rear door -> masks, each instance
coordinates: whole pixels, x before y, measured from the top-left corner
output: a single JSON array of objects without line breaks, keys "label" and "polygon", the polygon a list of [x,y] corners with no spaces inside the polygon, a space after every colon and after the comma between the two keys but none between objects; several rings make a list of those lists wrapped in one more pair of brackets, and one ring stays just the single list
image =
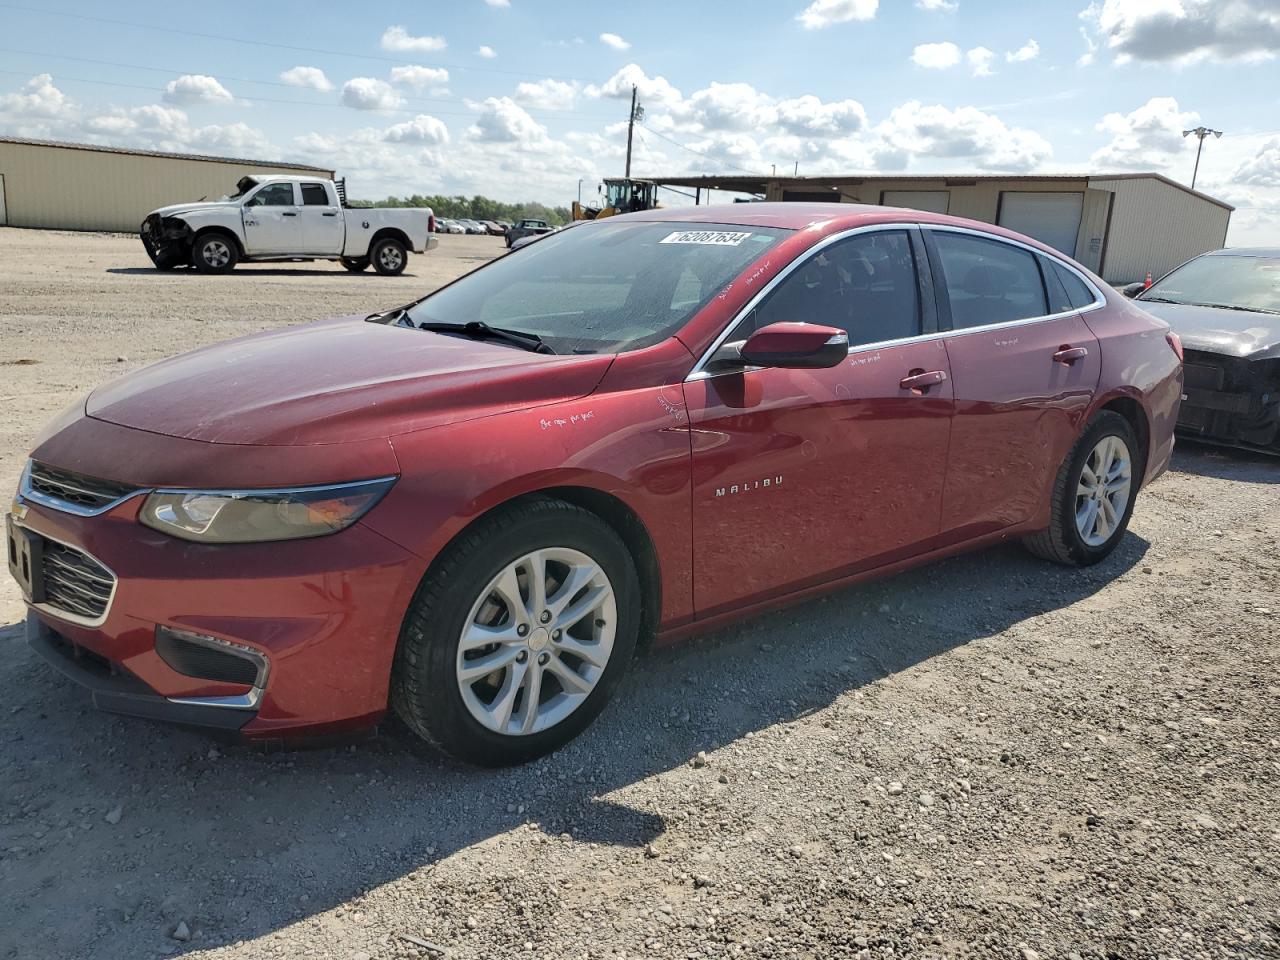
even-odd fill
[{"label": "rear door", "polygon": [[245,203],[242,211],[248,255],[273,254],[298,254],[301,242],[299,209],[293,181],[268,182],[261,187]]},{"label": "rear door", "polygon": [[1100,378],[1099,344],[1055,278],[1046,286],[1046,259],[1032,248],[974,231],[935,227],[926,230],[935,286],[939,293],[939,315],[951,369],[955,406],[942,514],[943,539],[956,542],[1028,520],[1044,507],[1058,469],[1078,435]]},{"label": "rear door", "polygon": [[304,182],[299,184],[302,202],[299,211],[301,244],[300,251],[307,254],[331,256],[342,253],[344,238],[344,223],[336,197],[331,195],[331,188],[322,183],[310,183]]},{"label": "rear door", "polygon": [[[914,227],[860,231],[826,244],[787,271],[725,338],[727,343],[742,340],[759,327],[779,321],[803,321],[846,328],[851,344],[849,359],[832,369],[752,368],[696,370],[684,384],[693,446],[695,603],[699,616],[779,595],[920,552],[938,533],[952,401],[945,348],[936,335],[932,296],[922,297],[916,275],[924,248]],[[914,388],[904,379],[927,372],[933,381]]]}]

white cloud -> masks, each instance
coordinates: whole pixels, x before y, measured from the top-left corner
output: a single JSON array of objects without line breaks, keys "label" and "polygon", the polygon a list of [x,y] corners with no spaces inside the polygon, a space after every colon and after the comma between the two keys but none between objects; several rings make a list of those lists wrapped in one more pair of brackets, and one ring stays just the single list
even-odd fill
[{"label": "white cloud", "polygon": [[618,71],[602,85],[590,85],[583,91],[588,97],[597,98],[629,99],[631,95],[631,88],[634,84],[643,103],[653,105],[672,105],[682,100],[682,93],[661,76],[649,78],[636,63],[630,63]]},{"label": "white cloud", "polygon": [[772,124],[777,118],[771,99],[747,83],[721,83],[712,81],[709,86],[696,92],[673,112],[676,117],[700,130],[734,130],[749,131]]},{"label": "white cloud", "polygon": [[777,125],[786,132],[802,136],[846,136],[859,131],[866,127],[868,121],[866,113],[861,103],[850,99],[825,103],[815,96],[806,95],[796,98],[782,101],[777,104]]},{"label": "white cloud", "polygon": [[1006,52],[1005,57],[1006,61],[1011,62],[1024,62],[1032,60],[1038,57],[1040,52],[1040,48],[1038,42],[1034,39],[1029,39],[1027,42],[1015,51]]},{"label": "white cloud", "polygon": [[510,0],[483,0],[488,6],[496,8],[510,8]]},{"label": "white cloud", "polygon": [[551,78],[536,82],[522,82],[516,87],[515,100],[536,108],[552,110],[569,110],[573,105],[579,89],[576,83],[557,80]]},{"label": "white cloud", "polygon": [[874,18],[878,10],[879,0],[815,0],[795,17],[807,29],[814,30],[852,21],[866,21]]},{"label": "white cloud", "polygon": [[494,59],[497,55],[493,48],[487,45],[482,45],[477,49],[476,54],[482,58],[487,59]]},{"label": "white cloud", "polygon": [[24,83],[18,92],[0,96],[0,111],[17,118],[55,118],[68,114],[74,107],[72,102],[54,83],[52,75],[45,73],[36,76]]},{"label": "white cloud", "polygon": [[1176,99],[1169,97],[1156,97],[1126,115],[1115,112],[1105,115],[1095,128],[1111,136],[1110,142],[1092,155],[1091,162],[1097,167],[1127,169],[1157,169],[1167,166],[1174,157],[1187,148],[1181,131],[1196,126],[1200,116],[1194,112],[1180,110]]},{"label": "white cloud", "polygon": [[914,47],[911,57],[912,62],[920,67],[928,69],[944,69],[954,66],[960,62],[961,56],[961,50],[954,42],[944,42],[920,44]]},{"label": "white cloud", "polygon": [[955,12],[958,8],[959,4],[950,0],[917,0],[916,6],[923,10],[934,12]]},{"label": "white cloud", "polygon": [[379,79],[366,77],[357,77],[345,82],[342,88],[341,97],[343,104],[354,109],[386,111],[397,109],[403,102],[399,93],[389,84]]},{"label": "white cloud", "polygon": [[1008,126],[997,117],[974,107],[947,108],[940,105],[924,105],[914,99],[892,110],[887,120],[876,126],[876,132],[884,143],[878,150],[883,156],[928,157],[951,161],[965,160],[982,169],[1022,172],[1033,169],[1052,156],[1052,147],[1043,137],[1031,130]]},{"label": "white cloud", "polygon": [[417,53],[430,52],[437,52],[445,49],[447,45],[446,40],[440,36],[414,36],[409,34],[404,26],[396,25],[387,28],[381,38],[381,47],[385,50],[396,52],[413,52]]},{"label": "white cloud", "polygon": [[187,74],[166,84],[162,97],[166,102],[177,104],[206,103],[227,103],[234,99],[231,94],[218,80],[211,76],[196,74]]},{"label": "white cloud", "polygon": [[978,77],[991,76],[993,72],[991,65],[995,57],[995,52],[985,47],[980,46],[970,49],[966,54],[966,58],[971,68],[973,76]]},{"label": "white cloud", "polygon": [[427,115],[419,114],[411,120],[393,125],[384,132],[383,139],[388,142],[401,143],[422,143],[436,145],[449,144],[450,137],[446,125],[437,118]]},{"label": "white cloud", "polygon": [[1280,187],[1280,137],[1274,137],[1265,141],[1257,154],[1239,165],[1233,175],[1233,180],[1239,183],[1259,186]]},{"label": "white cloud", "polygon": [[605,32],[599,35],[599,40],[606,45],[617,51],[624,51],[630,48],[631,44],[617,34]]},{"label": "white cloud", "polygon": [[1080,15],[1092,33],[1090,41],[1111,50],[1118,61],[1171,62],[1187,63],[1199,60],[1270,59],[1280,52],[1280,5],[1274,0],[1102,0],[1090,4]]},{"label": "white cloud", "polygon": [[528,146],[540,145],[547,141],[547,129],[533,119],[525,110],[508,97],[488,97],[479,106],[480,112],[475,123],[467,132],[469,138],[475,141],[490,143],[518,143]]},{"label": "white cloud", "polygon": [[279,74],[280,81],[288,85],[326,92],[333,90],[333,86],[321,68],[309,66],[296,66]]},{"label": "white cloud", "polygon": [[394,83],[409,87],[417,91],[444,89],[449,80],[449,73],[447,69],[414,65],[392,67],[390,73],[391,79]]}]

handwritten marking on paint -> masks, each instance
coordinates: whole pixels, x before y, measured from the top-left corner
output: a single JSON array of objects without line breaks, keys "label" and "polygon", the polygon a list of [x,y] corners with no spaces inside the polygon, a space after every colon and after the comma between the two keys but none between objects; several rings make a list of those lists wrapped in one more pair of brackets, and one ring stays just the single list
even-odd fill
[{"label": "handwritten marking on paint", "polygon": [[664,397],[659,394],[658,399],[660,404],[668,414],[677,422],[684,422],[685,414],[684,410]]},{"label": "handwritten marking on paint", "polygon": [[758,268],[745,280],[745,284],[750,285],[766,272],[770,265],[771,261],[767,260]]},{"label": "handwritten marking on paint", "polygon": [[850,358],[849,362],[851,366],[861,366],[879,362],[881,359],[881,354],[878,352],[868,355],[858,355]]},{"label": "handwritten marking on paint", "polygon": [[553,427],[562,428],[579,424],[589,420],[595,419],[593,411],[589,410],[580,414],[572,414],[568,417],[549,419],[544,418],[539,421],[541,429],[547,430]]}]

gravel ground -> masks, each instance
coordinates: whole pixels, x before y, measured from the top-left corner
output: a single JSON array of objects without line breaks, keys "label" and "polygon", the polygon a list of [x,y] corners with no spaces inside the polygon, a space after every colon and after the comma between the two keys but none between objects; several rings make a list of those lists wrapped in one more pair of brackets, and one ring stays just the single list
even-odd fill
[{"label": "gravel ground", "polygon": [[[1108,561],[1085,572],[1051,567],[1007,546],[852,589],[654,655],[638,664],[598,723],[570,747],[537,764],[494,773],[440,763],[394,732],[359,747],[266,755],[164,727],[101,715],[24,648],[15,586],[0,587],[0,956],[128,960],[181,953],[210,958],[591,957],[1280,957],[1280,782],[1276,619],[1280,599],[1280,462],[1183,446],[1170,473],[1141,495],[1129,535]],[[401,280],[349,275],[330,266],[248,267],[224,278],[152,273],[133,238],[0,230],[0,485],[12,487],[34,431],[75,395],[120,372],[203,342],[324,315],[389,307],[497,252],[497,240],[447,236]]]}]

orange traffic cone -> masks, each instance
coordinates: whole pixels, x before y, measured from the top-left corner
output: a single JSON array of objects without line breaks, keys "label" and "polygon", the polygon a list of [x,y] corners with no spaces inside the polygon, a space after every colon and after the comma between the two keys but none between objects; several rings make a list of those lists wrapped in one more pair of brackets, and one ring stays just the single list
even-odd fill
[{"label": "orange traffic cone", "polygon": [[1152,286],[1153,282],[1152,274],[1149,272],[1147,272],[1144,284],[1144,289],[1148,289]]}]

